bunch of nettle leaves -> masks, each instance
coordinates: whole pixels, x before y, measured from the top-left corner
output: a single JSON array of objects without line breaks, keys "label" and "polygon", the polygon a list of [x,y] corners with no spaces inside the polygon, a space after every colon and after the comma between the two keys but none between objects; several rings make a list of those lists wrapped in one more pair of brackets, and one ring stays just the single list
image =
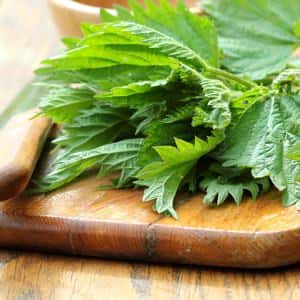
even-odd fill
[{"label": "bunch of nettle leaves", "polygon": [[83,38],[65,38],[64,42],[67,48],[62,54],[43,62],[46,66],[38,70],[42,82],[50,87],[50,92],[42,100],[40,106],[43,114],[52,118],[57,124],[63,124],[63,129],[54,142],[59,150],[49,172],[37,181],[37,192],[46,192],[67,184],[91,168],[98,169],[101,176],[120,171],[119,176],[112,181],[113,188],[145,187],[144,201],[155,200],[154,209],[160,213],[166,213],[176,217],[174,199],[178,191],[205,191],[204,203],[220,205],[230,197],[239,205],[245,190],[255,199],[259,193],[268,190],[272,184],[282,192],[283,205],[297,204],[300,209],[300,148],[297,144],[300,140],[300,73],[299,62],[293,56],[300,43],[300,0],[232,0],[206,1],[203,6],[205,14],[201,16],[191,13],[181,0],[175,8],[165,0],[157,4],[148,0],[145,7],[134,1],[129,1],[130,9],[116,7],[116,16],[101,10],[101,24],[82,24]]}]

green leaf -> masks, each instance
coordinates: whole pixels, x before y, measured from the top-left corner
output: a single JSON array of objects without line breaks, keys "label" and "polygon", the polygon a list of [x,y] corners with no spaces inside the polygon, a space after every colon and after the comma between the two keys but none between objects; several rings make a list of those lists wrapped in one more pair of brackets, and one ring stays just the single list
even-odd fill
[{"label": "green leaf", "polygon": [[159,80],[168,77],[172,70],[167,66],[141,66],[119,65],[106,68],[92,69],[68,70],[57,70],[54,68],[42,68],[37,71],[39,77],[43,82],[67,85],[74,84],[78,84],[83,85],[95,91],[106,91],[118,86],[123,86],[140,81]]},{"label": "green leaf", "polygon": [[264,102],[257,103],[250,108],[243,116],[239,122],[232,130],[228,132],[223,148],[217,156],[224,161],[224,166],[234,166],[239,167],[252,168],[251,172],[254,178],[261,178],[269,176],[275,187],[283,192],[283,203],[286,205],[292,205],[299,201],[300,197],[300,184],[296,182],[296,177],[300,169],[300,163],[291,160],[286,157],[289,149],[296,144],[300,137],[300,96],[282,96],[280,97],[274,97]]},{"label": "green leaf", "polygon": [[203,125],[215,129],[223,129],[227,127],[231,122],[231,118],[230,103],[232,95],[232,91],[224,85],[222,81],[203,77],[200,82],[203,90],[203,99],[195,109],[195,115],[193,116],[192,125],[195,126]]},{"label": "green leaf", "polygon": [[131,33],[116,27],[109,23],[102,23],[100,24],[84,24],[85,30],[87,27],[89,32],[82,39],[81,38],[77,44],[78,47],[84,46],[115,45],[142,45],[142,38],[139,37],[132,34]]},{"label": "green leaf", "polygon": [[[201,186],[207,190],[206,202],[221,204],[230,194],[239,204],[246,189],[255,198],[260,190],[268,186],[269,178],[278,189],[283,191],[283,201],[286,205],[300,202],[300,182],[296,182],[300,162],[289,158],[299,151],[293,146],[299,143],[300,127],[299,71],[297,67],[281,70],[290,60],[291,54],[299,44],[298,28],[299,13],[298,4],[290,0],[258,0],[250,1],[240,0],[211,2],[208,6],[219,27],[220,39],[224,54],[223,69],[219,68],[219,52],[215,27],[209,16],[197,16],[191,13],[180,0],[175,8],[166,0],[157,1],[145,0],[145,7],[133,0],[129,9],[117,7],[115,17],[102,10],[102,24],[82,24],[83,38],[76,39],[68,38],[64,40],[67,48],[61,55],[44,61],[45,66],[37,71],[42,85],[51,89],[40,105],[43,114],[52,117],[63,128],[56,139],[52,169],[38,181],[38,191],[48,191],[59,187],[85,174],[92,168],[101,176],[120,171],[120,176],[113,181],[113,186],[119,188],[130,187],[134,185],[146,187],[144,201],[155,201],[154,210],[175,216],[174,199],[178,192],[188,190],[194,192],[199,190],[199,180],[204,177]],[[244,75],[263,80],[258,83],[249,80]],[[229,73],[228,69],[240,74]]]},{"label": "green leaf", "polygon": [[296,37],[300,38],[300,17],[295,23],[294,30],[294,34],[295,32]]},{"label": "green leaf", "polygon": [[264,101],[269,97],[268,92],[269,94],[269,90],[264,87],[258,86],[254,88],[242,93],[231,99],[230,107],[232,116],[232,120],[230,126],[230,127],[234,127],[245,113],[252,107],[255,103]]},{"label": "green leaf", "polygon": [[292,147],[290,148],[292,149],[289,149],[287,156],[289,159],[298,160],[300,161],[300,143],[298,143]]},{"label": "green leaf", "polygon": [[206,193],[203,200],[205,204],[212,205],[215,201],[218,206],[224,203],[231,196],[237,205],[241,203],[244,191],[248,191],[250,193],[253,200],[257,200],[256,199],[261,189],[264,191],[268,190],[270,185],[268,178],[258,178],[260,179],[251,178],[247,179],[240,177],[232,179],[222,176],[214,176],[205,177],[200,183],[200,186]]},{"label": "green leaf", "polygon": [[189,65],[197,67],[200,69],[205,65],[205,61],[196,53],[191,49],[179,42],[175,39],[154,29],[144,25],[139,24],[132,22],[121,22],[114,25],[118,27],[124,28],[133,34],[143,37],[143,43],[149,45],[149,48],[157,49],[158,51],[171,57],[176,58]]},{"label": "green leaf", "polygon": [[294,51],[300,44],[300,39],[298,33],[298,27],[300,7],[300,1],[296,0],[254,0],[250,1],[240,0],[220,0],[218,1],[210,0],[206,1],[205,8],[208,13],[212,15],[216,23],[218,30],[220,46],[224,53],[224,57],[222,63],[230,70],[236,73],[246,75],[254,79],[263,79],[268,75],[282,71],[292,57]]},{"label": "green leaf", "polygon": [[139,159],[138,161],[140,166],[144,166],[150,163],[159,159],[158,153],[154,150],[153,146],[166,145],[174,145],[174,141],[175,137],[182,139],[190,140],[193,139],[196,132],[186,123],[179,122],[172,124],[166,124],[156,119],[145,131],[145,140],[139,154]]},{"label": "green leaf", "polygon": [[299,69],[293,68],[288,68],[290,69],[286,69],[277,76],[273,81],[272,85],[273,89],[281,90],[280,91],[280,92],[299,95],[300,91],[300,67]]},{"label": "green leaf", "polygon": [[168,213],[175,217],[176,217],[176,213],[174,209],[174,199],[180,185],[186,176],[196,164],[200,157],[201,157],[216,147],[223,139],[223,134],[219,132],[215,132],[215,135],[208,137],[207,142],[195,137],[195,142],[192,144],[180,139],[175,139],[176,147],[172,146],[157,146],[155,149],[162,160],[151,163],[146,166],[137,174],[138,180],[136,184],[149,187],[145,190],[143,200],[148,201],[155,200],[155,210],[160,213]]},{"label": "green leaf", "polygon": [[164,91],[160,89],[166,86],[169,81],[168,77],[167,79],[161,79],[154,81],[140,81],[123,86],[114,87],[107,93],[101,93],[96,96],[96,98],[101,100],[108,101],[112,103],[117,106],[128,106],[133,108],[137,108],[146,103],[155,100],[160,100],[159,95],[163,95]]},{"label": "green leaf", "polygon": [[136,174],[139,169],[136,164],[137,154],[143,142],[143,139],[126,139],[121,141],[101,146],[90,150],[80,151],[67,156],[61,155],[59,160],[53,162],[50,172],[45,176],[36,180],[37,186],[34,191],[37,192],[47,192],[58,188],[72,181],[78,177],[84,172],[94,166],[102,165],[102,171],[99,175],[106,175],[118,170],[122,171],[120,176],[116,183],[116,187],[121,187],[126,184]]},{"label": "green leaf", "polygon": [[160,103],[155,103],[157,102],[146,104],[137,109],[135,113],[131,116],[130,120],[131,119],[135,125],[136,128],[135,135],[141,133],[145,134],[149,127],[158,120],[165,114],[166,110],[166,105],[165,101],[161,101]]},{"label": "green leaf", "polygon": [[123,107],[127,106],[134,109],[138,109],[146,105],[153,104],[166,103],[169,107],[178,106],[178,102],[185,102],[192,101],[197,97],[199,97],[199,93],[201,90],[201,85],[197,82],[191,81],[187,82],[186,79],[191,78],[187,73],[185,78],[181,66],[176,69],[172,70],[168,76],[163,79],[143,81],[137,81],[124,86],[113,87],[108,93],[100,93],[96,95],[96,98],[103,101],[107,101],[118,107]]},{"label": "green leaf", "polygon": [[89,90],[85,89],[73,89],[61,87],[51,89],[47,95],[43,97],[39,105],[39,107],[42,111],[44,115],[51,117],[56,123],[68,123],[72,121],[82,110],[91,108],[93,106],[94,98],[94,93]]},{"label": "green leaf", "polygon": [[43,61],[43,63],[61,70],[74,70],[84,68],[100,68],[109,67],[122,64],[140,66],[152,66],[154,65],[175,67],[179,64],[173,59],[159,54],[143,45],[126,45],[119,44],[115,45],[92,45],[84,46],[72,49],[61,55]]},{"label": "green leaf", "polygon": [[167,115],[163,120],[163,122],[168,124],[172,123],[179,122],[183,121],[187,119],[191,119],[194,114],[195,108],[196,107],[198,103],[196,101],[192,101],[185,104],[184,104],[178,108],[177,108],[169,113]]},{"label": "green leaf", "polygon": [[151,0],[147,0],[145,8],[136,1],[129,1],[131,12],[125,9],[117,9],[118,16],[113,16],[103,12],[103,18],[108,22],[115,22],[115,24],[109,24],[109,25],[124,29],[138,37],[142,37],[143,43],[149,45],[150,48],[156,49],[160,52],[179,59],[195,66],[201,67],[207,63],[213,66],[218,66],[219,55],[218,51],[216,30],[210,19],[204,16],[198,16],[194,14],[184,5],[183,1],[179,1],[175,8],[166,1],[160,1],[158,6]]},{"label": "green leaf", "polygon": [[[183,54],[183,47],[178,45],[180,44],[193,51],[213,66],[218,66],[218,61],[219,55],[218,51],[216,30],[213,24],[209,18],[203,16],[201,17],[194,14],[185,6],[183,1],[178,1],[176,8],[175,8],[166,0],[159,0],[160,5],[156,5],[153,0],[146,0],[146,8],[140,4],[135,0],[129,1],[129,2],[133,17],[133,21],[139,24],[147,26],[149,31],[141,31],[137,28],[133,31],[143,36],[145,34],[145,39],[150,39],[151,43],[156,44],[158,49],[163,49],[168,52],[167,48],[173,47]],[[175,39],[179,44],[173,42]]]},{"label": "green leaf", "polygon": [[100,103],[94,103],[92,108],[80,111],[80,115],[73,119],[71,123],[65,125],[63,130],[59,136],[54,141],[59,147],[63,147],[67,153],[89,150],[102,145],[115,141],[116,139],[125,135],[131,135],[134,129],[129,125],[130,111],[125,108],[114,108],[106,104]]},{"label": "green leaf", "polygon": [[65,37],[61,40],[65,46],[69,49],[71,49],[76,48],[80,40],[79,38],[73,37]]},{"label": "green leaf", "polygon": [[110,67],[114,66],[118,64],[116,61],[109,59],[98,58],[90,57],[83,57],[79,58],[77,57],[59,56],[51,59],[47,59],[41,63],[51,66],[54,70],[67,70],[88,69],[93,69]]}]

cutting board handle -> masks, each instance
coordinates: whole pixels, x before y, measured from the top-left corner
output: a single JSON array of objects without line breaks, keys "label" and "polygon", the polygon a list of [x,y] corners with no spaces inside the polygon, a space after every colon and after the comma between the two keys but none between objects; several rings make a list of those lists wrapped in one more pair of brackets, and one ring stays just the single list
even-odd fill
[{"label": "cutting board handle", "polygon": [[16,197],[24,191],[31,177],[45,141],[52,125],[51,119],[44,117],[40,117],[32,118],[39,112],[35,109],[34,109],[18,114],[12,117],[0,131],[0,201]]}]

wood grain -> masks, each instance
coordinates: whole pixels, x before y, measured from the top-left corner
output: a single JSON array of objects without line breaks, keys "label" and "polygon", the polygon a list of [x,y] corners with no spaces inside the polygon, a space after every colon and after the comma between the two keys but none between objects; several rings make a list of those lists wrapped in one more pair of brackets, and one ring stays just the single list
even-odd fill
[{"label": "wood grain", "polygon": [[[165,300],[184,299],[253,300],[296,300],[300,299],[300,265],[266,271],[249,271],[168,265],[142,264],[97,259],[48,255],[2,250],[0,254],[0,299],[14,300],[37,299],[105,299],[109,300],[128,299]],[[53,53],[58,41],[54,28],[48,16],[48,12],[44,1],[28,0],[16,1],[2,0],[0,6],[0,112],[11,99],[31,76],[31,72],[38,63],[39,59]],[[41,32],[46,32],[47,38],[39,47],[42,36]],[[33,25],[39,22],[39,28]],[[23,28],[28,33],[24,36]]]},{"label": "wood grain", "polygon": [[257,268],[274,267],[300,262],[300,214],[294,207],[282,208],[280,193],[273,191],[259,197],[256,202],[246,198],[238,208],[233,202],[218,208],[209,208],[202,203],[202,195],[193,196],[183,195],[177,199],[177,209],[179,220],[157,214],[152,211],[150,203],[142,203],[143,190],[112,190],[98,191],[97,186],[110,184],[109,178],[100,179],[94,176],[90,176],[51,193],[32,197],[23,197],[12,199],[0,204],[0,245],[4,247],[53,251],[76,255],[87,255],[114,258],[204,265]]},{"label": "wood grain", "polygon": [[39,111],[35,109],[34,109],[18,114],[11,118],[4,127],[0,130],[0,145],[2,145],[0,149],[0,201],[1,201],[17,197],[25,190],[33,172],[51,127],[52,123],[51,118],[39,117],[33,118]]},{"label": "wood grain", "polygon": [[300,296],[300,272],[299,267],[282,268],[271,271],[247,271],[216,269],[207,268],[149,264],[142,264],[95,259],[87,259],[83,258],[48,255],[10,251],[0,251],[0,298],[8,300],[17,299],[82,299],[87,300],[92,299],[119,300],[172,300],[176,299],[191,300],[195,299],[206,300],[216,299],[233,300],[240,300],[244,299],[251,300],[298,300]]}]

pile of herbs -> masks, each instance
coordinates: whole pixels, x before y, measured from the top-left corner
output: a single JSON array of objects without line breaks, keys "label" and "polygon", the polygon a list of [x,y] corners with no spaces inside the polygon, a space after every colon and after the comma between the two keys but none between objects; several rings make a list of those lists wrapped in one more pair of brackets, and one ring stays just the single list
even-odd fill
[{"label": "pile of herbs", "polygon": [[129,9],[117,6],[115,16],[102,9],[100,24],[82,24],[83,38],[64,38],[66,49],[62,54],[44,61],[44,66],[38,70],[41,83],[50,87],[50,91],[39,104],[42,114],[50,117],[57,123],[63,125],[63,129],[54,141],[57,153],[48,173],[37,181],[35,192],[46,192],[59,188],[81,176],[92,168],[98,170],[101,177],[119,171],[119,176],[112,180],[112,188],[144,187],[144,201],[153,201],[155,211],[175,216],[174,199],[178,191],[205,192],[204,203],[221,205],[226,199],[233,199],[238,205],[247,192],[254,199],[272,186],[282,192],[282,201],[285,206],[296,204],[300,209],[300,185],[299,181],[300,161],[300,67],[293,53],[300,45],[300,0],[232,0],[206,1],[203,6],[205,14],[200,16],[191,13],[182,0],[174,7],[164,0],[156,4],[151,0],[146,0],[145,8],[135,1],[129,1]]}]

